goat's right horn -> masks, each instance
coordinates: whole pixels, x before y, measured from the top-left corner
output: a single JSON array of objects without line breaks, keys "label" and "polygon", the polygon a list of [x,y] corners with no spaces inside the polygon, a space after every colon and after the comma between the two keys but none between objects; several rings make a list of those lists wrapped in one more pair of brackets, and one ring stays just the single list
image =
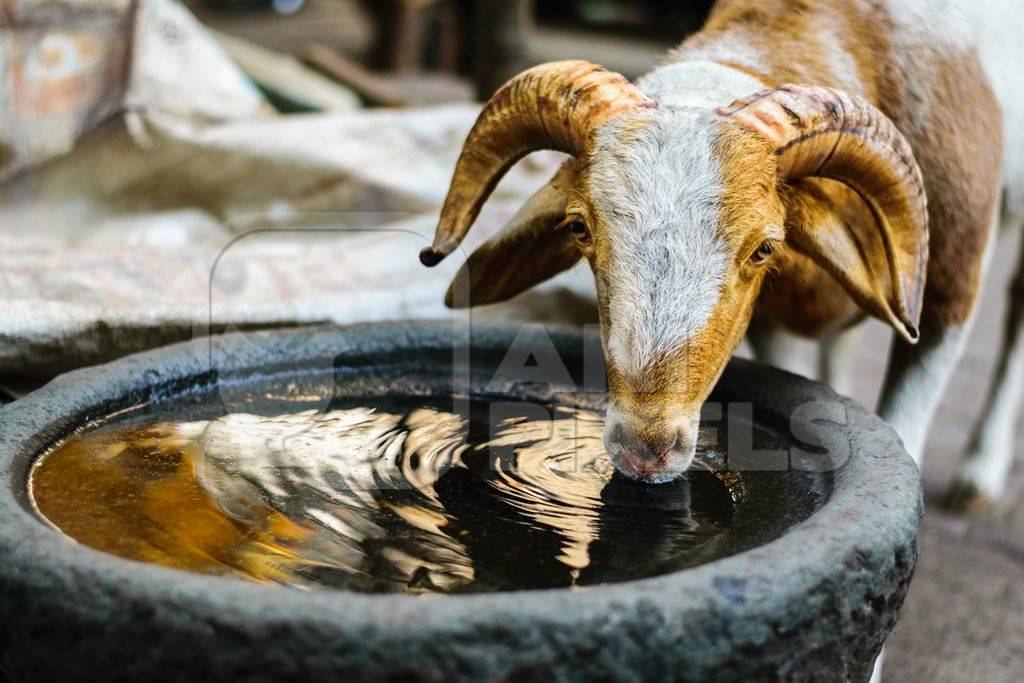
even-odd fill
[{"label": "goat's right horn", "polygon": [[862,198],[875,217],[890,261],[891,287],[895,297],[895,306],[882,313],[911,341],[917,341],[928,256],[928,215],[924,182],[910,145],[895,125],[885,114],[863,98],[833,89],[807,85],[785,85],[737,101],[719,113],[760,134],[773,145],[780,177],[790,180],[810,176],[830,178],[846,184]]},{"label": "goat's right horn", "polygon": [[586,61],[573,60],[542,64],[522,72],[500,88],[486,104],[466,139],[442,210],[433,245],[420,251],[420,260],[426,266],[436,265],[459,245],[476,218],[482,205],[505,172],[518,160],[530,152],[542,149],[552,149],[575,155],[581,152],[592,130],[625,112],[640,107],[656,107],[654,103],[623,76]]}]

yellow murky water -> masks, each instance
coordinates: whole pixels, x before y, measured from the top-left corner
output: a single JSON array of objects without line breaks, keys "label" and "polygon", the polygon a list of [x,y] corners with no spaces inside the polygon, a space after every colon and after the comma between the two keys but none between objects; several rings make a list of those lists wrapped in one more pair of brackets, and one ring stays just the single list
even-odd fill
[{"label": "yellow murky water", "polygon": [[450,399],[385,399],[372,405],[340,404],[325,412],[309,411],[276,415],[231,414],[213,419],[116,422],[76,435],[40,459],[31,472],[30,491],[39,512],[61,531],[85,545],[126,558],[186,570],[310,588],[334,588],[378,592],[465,592],[595,584],[653,575],[693,564],[696,550],[729,526],[733,510],[729,489],[713,475],[693,472],[687,480],[652,488],[619,478],[602,448],[600,414],[561,406],[540,412],[528,404],[469,402],[468,415],[453,411]]}]

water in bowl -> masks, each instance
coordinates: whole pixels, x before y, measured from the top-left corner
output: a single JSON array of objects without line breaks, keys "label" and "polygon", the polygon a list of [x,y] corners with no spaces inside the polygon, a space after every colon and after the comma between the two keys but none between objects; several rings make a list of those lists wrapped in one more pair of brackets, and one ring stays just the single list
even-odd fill
[{"label": "water in bowl", "polygon": [[416,397],[397,398],[334,401],[329,409],[267,414],[192,415],[112,421],[69,438],[41,458],[30,473],[30,493],[37,510],[58,529],[85,545],[126,558],[187,570],[309,588],[334,588],[370,592],[466,592],[582,586],[652,576],[713,559],[725,552],[713,542],[731,526],[738,495],[733,477],[697,471],[671,484],[641,485],[617,475],[602,446],[602,415],[588,410],[557,406],[538,411],[534,404]]}]

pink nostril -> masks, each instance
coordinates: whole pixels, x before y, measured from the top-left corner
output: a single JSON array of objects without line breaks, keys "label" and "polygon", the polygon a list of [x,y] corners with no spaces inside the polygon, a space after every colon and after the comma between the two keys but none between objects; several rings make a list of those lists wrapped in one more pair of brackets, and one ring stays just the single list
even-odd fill
[{"label": "pink nostril", "polygon": [[666,465],[673,449],[668,449],[656,457],[645,457],[637,455],[634,451],[625,449],[621,452],[623,462],[627,469],[642,479],[661,472]]},{"label": "pink nostril", "polygon": [[677,452],[684,451],[687,438],[683,432],[657,431],[651,428],[645,432],[620,423],[613,422],[606,436],[606,442],[609,452],[613,455],[620,470],[628,476],[642,480],[660,479],[670,467],[673,458]]}]

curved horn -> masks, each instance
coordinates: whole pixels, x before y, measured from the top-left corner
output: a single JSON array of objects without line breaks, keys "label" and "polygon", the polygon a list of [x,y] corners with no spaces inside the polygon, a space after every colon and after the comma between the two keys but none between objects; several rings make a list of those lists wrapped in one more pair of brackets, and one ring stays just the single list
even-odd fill
[{"label": "curved horn", "polygon": [[466,139],[442,210],[433,245],[421,251],[420,260],[426,266],[436,265],[459,245],[477,216],[482,205],[505,172],[526,153],[542,149],[552,149],[575,155],[581,151],[592,130],[626,111],[639,107],[655,107],[654,103],[622,76],[585,61],[575,60],[542,64],[520,73],[499,89],[486,104]]},{"label": "curved horn", "polygon": [[803,85],[784,85],[737,101],[719,112],[767,138],[774,147],[780,176],[789,179],[811,176],[825,177],[842,182],[860,195],[872,212],[879,226],[888,256],[897,306],[890,312],[904,328],[909,339],[916,340],[928,257],[928,220],[924,184],[910,145],[886,115],[862,98],[827,88]]}]

